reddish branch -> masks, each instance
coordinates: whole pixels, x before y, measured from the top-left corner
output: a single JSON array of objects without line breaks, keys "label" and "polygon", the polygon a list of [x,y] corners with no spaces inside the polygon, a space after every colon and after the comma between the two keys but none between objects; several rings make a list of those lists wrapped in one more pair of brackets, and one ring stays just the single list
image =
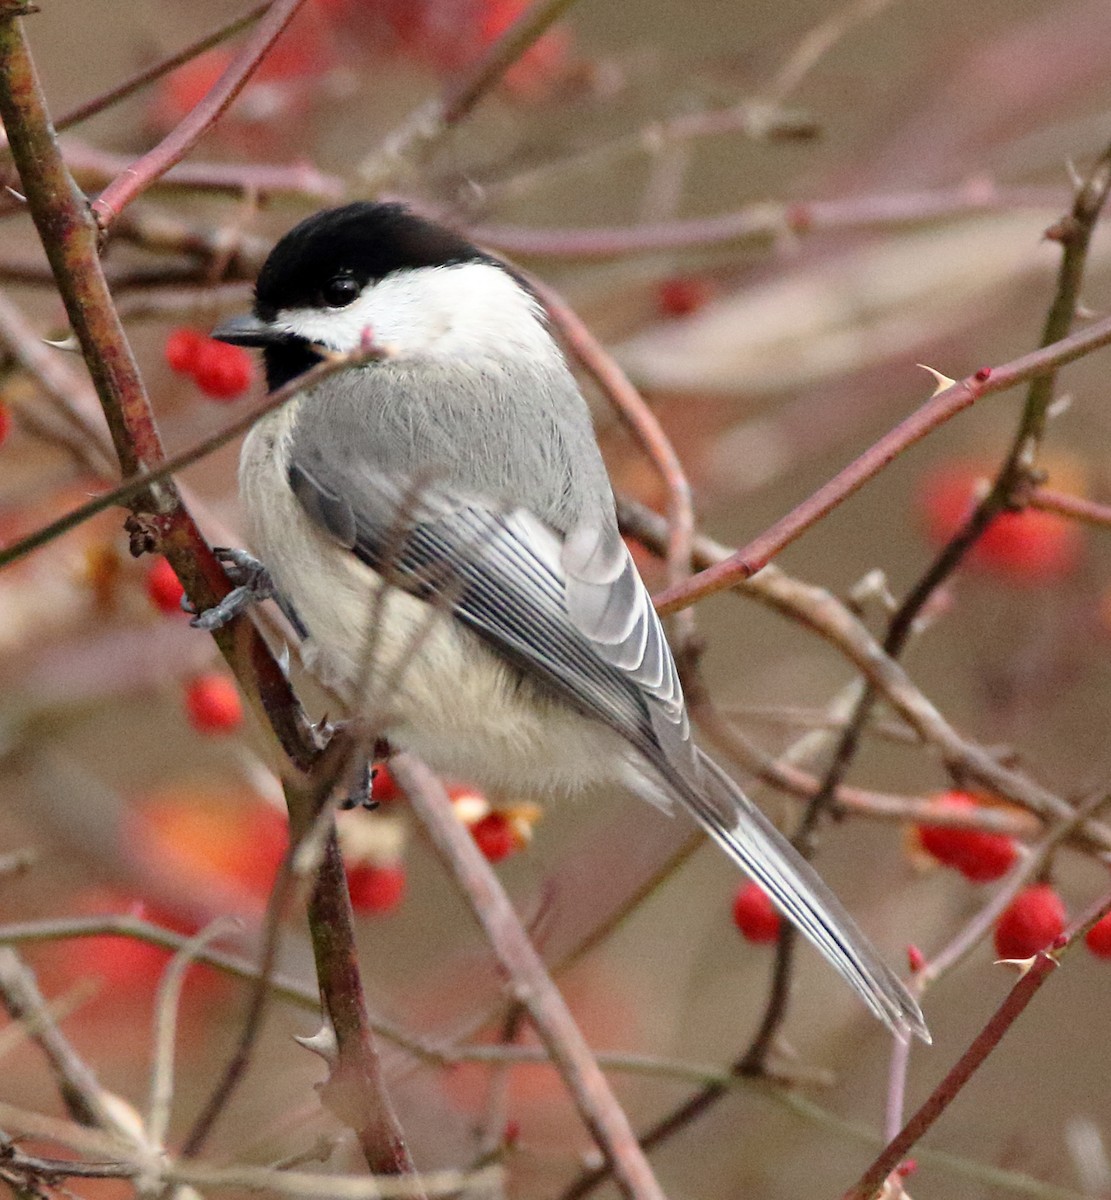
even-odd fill
[{"label": "reddish branch", "polygon": [[843,1200],[869,1200],[878,1195],[886,1179],[904,1159],[911,1148],[946,1110],[973,1075],[988,1057],[1058,964],[1056,956],[1041,951],[966,1051],[933,1092],[867,1170],[856,1185],[844,1194]]},{"label": "reddish branch", "polygon": [[[97,251],[99,230],[58,149],[20,20],[23,6],[8,0],[0,5],[0,111],[28,203],[69,317],[105,412],[122,469],[129,476],[158,465],[164,457],[143,383],[109,295]],[[363,1067],[349,1076],[359,1110],[356,1129],[381,1131],[383,1140],[368,1156],[377,1170],[409,1174],[412,1168],[395,1115],[368,1049],[372,1044],[355,963],[353,927],[333,829],[328,840],[324,872],[310,904],[310,924],[326,1006],[333,1015],[337,1037],[349,1040],[345,1051]],[[228,591],[228,580],[170,482],[163,482],[139,495],[133,502],[142,518],[131,526],[139,551],[159,546],[165,553],[199,607],[208,607]],[[294,762],[310,768],[319,754],[313,732],[283,672],[250,622],[240,620],[217,635],[217,642],[249,694],[258,694],[272,727]],[[275,5],[238,61],[249,70],[245,57],[252,48],[255,62],[297,6],[292,0]],[[156,163],[149,162],[116,197],[121,204],[139,192],[169,159],[163,147]],[[335,1021],[335,1010],[344,1012],[345,1021]]]},{"label": "reddish branch", "polygon": [[107,230],[118,213],[184,157],[196,142],[217,120],[240,92],[261,60],[305,0],[273,0],[272,4],[242,48],[207,94],[159,144],[129,166],[106,187],[91,207],[101,230]]},{"label": "reddish branch", "polygon": [[54,122],[56,131],[61,132],[102,112],[247,28],[265,14],[274,0],[265,0],[229,23],[140,71],[116,86],[67,111]]},{"label": "reddish branch", "polygon": [[999,367],[985,368],[935,394],[922,407],[871,446],[851,464],[747,546],[722,563],[695,575],[679,587],[669,587],[654,598],[661,615],[674,612],[751,577],[778,553],[867,482],[895,458],[939,426],[983,397],[1053,373],[1060,367],[1111,343],[1111,317]]}]

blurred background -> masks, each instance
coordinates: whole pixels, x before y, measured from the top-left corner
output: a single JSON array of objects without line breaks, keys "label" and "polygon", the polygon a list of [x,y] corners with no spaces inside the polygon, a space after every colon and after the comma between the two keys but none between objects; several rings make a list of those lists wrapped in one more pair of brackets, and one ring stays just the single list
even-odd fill
[{"label": "blurred background", "polygon": [[[1110,9],[1096,0],[720,4],[581,0],[432,156],[384,189],[460,226],[559,289],[643,389],[689,471],[701,530],[731,546],[749,541],[925,400],[934,386],[918,362],[957,378],[1037,347],[1061,250],[1042,235],[1071,205],[1071,170],[1086,171],[1111,140]],[[250,952],[284,839],[277,747],[243,705],[208,635],[190,630],[166,565],[129,557],[120,511],[110,511],[0,573],[0,851],[34,850],[34,866],[0,882],[0,923],[128,912],[188,932],[227,912],[244,921],[227,945]],[[250,301],[250,280],[271,240],[312,210],[366,193],[360,168],[412,109],[462,74],[525,7],[510,0],[310,0],[218,128],[124,219],[106,254],[116,296],[171,454],[240,415],[264,390],[251,360],[213,354],[203,332]],[[587,954],[573,954],[597,918],[637,891],[692,835],[682,823],[609,795],[539,812],[528,801],[495,810],[456,780],[459,807],[529,920],[561,986],[594,1048],[724,1066],[746,1046],[764,1009],[773,949],[746,941],[732,920],[736,872],[713,848],[698,848]],[[906,660],[915,681],[962,734],[1001,752],[1069,800],[1106,790],[1111,763],[1111,537],[1031,513],[1030,521],[991,543],[949,582]],[[1016,1195],[982,1166],[1042,1180],[1041,1196],[1111,1195],[1097,1132],[1108,1133],[1107,1036],[1099,1016],[1111,988],[1111,964],[1078,950],[929,1137],[964,1165],[923,1161],[906,1186],[917,1197]],[[375,1012],[435,1046],[492,1031],[500,993],[478,933],[397,799],[380,779],[381,810],[341,817],[368,997]],[[1025,397],[1019,389],[985,399],[907,453],[779,557],[783,569],[845,597],[873,570],[901,597],[1005,454]],[[590,1145],[550,1068],[432,1067],[391,1046],[388,1067],[419,1167],[468,1166],[486,1149],[507,1154],[509,1196],[559,1196]],[[754,1091],[737,1090],[653,1156],[669,1196],[839,1196],[874,1154],[867,1141]],[[718,708],[769,755],[809,734],[819,775],[831,744],[813,733],[854,674],[845,659],[802,627],[733,594],[697,606],[703,674]],[[930,860],[907,827],[855,817],[824,832],[818,866],[896,967],[912,942],[929,954],[949,941],[991,892]],[[68,1035],[112,1090],[141,1107],[146,1093],[154,990],[167,955],[123,938],[33,943],[24,948]],[[232,18],[224,2],[90,0],[46,7],[26,22],[52,112],[61,114]],[[56,352],[90,425],[82,432],[6,354],[0,412],[0,541],[11,542],[104,487],[89,429],[102,429],[78,358]],[[215,1157],[269,1163],[328,1142],[329,1167],[358,1170],[358,1158],[315,1096],[324,1065],[290,1039],[317,1030],[312,1008],[275,1001],[249,1074],[216,1131]],[[889,1055],[886,1035],[807,948],[775,1061],[813,1078],[803,1093],[835,1117],[881,1129]],[[69,161],[89,192],[181,120],[221,72],[233,50],[223,45],[61,136]],[[1096,353],[1064,371],[1042,459],[1051,487],[1099,501],[1110,498],[1106,354]],[[1014,981],[986,944],[926,995],[934,1047],[913,1050],[907,1102],[917,1105],[965,1047]],[[172,1129],[188,1130],[241,1027],[244,985],[195,967],[185,989]],[[37,337],[64,338],[65,321],[29,219],[13,204],[0,218],[0,287]],[[868,736],[850,781],[919,798],[953,786],[936,757],[913,744]],[[215,544],[241,545],[233,443],[184,473],[200,523]],[[667,498],[653,468],[600,397],[591,397],[616,490],[661,509]],[[39,1112],[61,1112],[51,1078],[33,1045],[6,1043],[0,1099]],[[640,1073],[612,1077],[638,1128],[676,1107],[691,1084]],[[1067,850],[1052,861],[1052,883],[1075,913],[1107,887],[1100,864]],[[1089,315],[1106,313],[1110,242],[1097,228],[1082,298]],[[312,992],[311,956],[299,918],[282,937],[282,968]],[[799,801],[752,785],[764,809],[790,829]],[[131,1195],[129,1184],[75,1181],[79,1196]],[[862,618],[882,632],[884,603],[874,592],[860,601]],[[662,587],[663,567],[637,550],[650,587]]]}]

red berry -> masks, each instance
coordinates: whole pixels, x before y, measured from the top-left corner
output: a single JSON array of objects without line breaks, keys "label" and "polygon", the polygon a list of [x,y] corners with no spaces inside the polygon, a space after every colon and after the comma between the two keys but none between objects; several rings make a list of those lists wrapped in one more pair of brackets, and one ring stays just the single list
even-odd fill
[{"label": "red berry", "polygon": [[190,374],[194,371],[198,353],[206,338],[200,331],[189,327],[181,327],[169,332],[164,347],[164,355],[167,363],[172,370],[179,373]]},{"label": "red berry", "polygon": [[912,974],[916,974],[924,968],[926,961],[925,956],[919,947],[912,943],[907,946],[907,958],[909,970]]},{"label": "red berry", "polygon": [[384,866],[367,863],[362,863],[347,867],[346,874],[352,906],[358,912],[381,914],[389,912],[396,908],[403,898],[406,885],[406,876],[402,863]]},{"label": "red berry", "polygon": [[1066,924],[1066,913],[1063,903],[1053,887],[1047,883],[1028,887],[1019,893],[999,918],[995,928],[994,938],[996,953],[1000,959],[1025,959],[1052,945],[1063,932]]},{"label": "red berry", "polygon": [[147,594],[151,602],[159,611],[169,614],[182,614],[181,601],[184,595],[184,590],[173,569],[165,558],[159,558],[148,568],[145,584]]},{"label": "red berry", "polygon": [[198,348],[193,365],[193,375],[199,389],[210,398],[223,401],[236,399],[247,390],[253,381],[255,373],[254,360],[245,348],[204,338]]},{"label": "red berry", "polygon": [[471,826],[471,833],[476,843],[488,861],[495,863],[503,860],[520,847],[519,839],[510,819],[502,813],[495,810],[489,813]]},{"label": "red berry", "polygon": [[733,920],[745,939],[751,942],[761,944],[774,942],[778,939],[781,923],[781,916],[761,887],[755,882],[750,881],[741,885],[736,893],[733,904]]},{"label": "red berry", "polygon": [[374,769],[374,775],[372,783],[372,800],[382,804],[388,804],[396,801],[401,798],[402,794],[391,774],[387,763],[376,763]]},{"label": "red berry", "polygon": [[[1079,565],[1084,543],[1083,533],[1076,524],[1052,513],[1027,509],[1022,511],[1001,513],[993,519],[966,559],[969,566],[1014,583],[1033,585],[1068,577]],[[975,506],[985,481],[985,473],[973,464],[950,464],[934,472],[926,481],[920,495],[919,504],[927,536],[936,545],[943,545],[962,527]]]},{"label": "red berry", "polygon": [[1100,958],[1111,958],[1111,914],[1107,914],[1088,930],[1085,936],[1085,942],[1091,953]]},{"label": "red berry", "polygon": [[[1018,851],[1015,841],[1011,837],[967,828],[956,828],[933,825],[921,825],[917,827],[917,836],[924,849],[940,862],[954,868],[974,882],[986,882],[999,878],[1007,872],[1017,859]],[[970,810],[978,807],[978,800],[969,793],[950,791],[935,798],[934,803],[939,807]]]},{"label": "red berry", "polygon": [[2,445],[9,435],[11,427],[11,420],[10,413],[6,405],[0,402],[0,445]]},{"label": "red berry", "polygon": [[689,315],[700,310],[716,297],[717,291],[713,281],[701,276],[676,276],[661,282],[658,287],[657,302],[660,313],[667,317],[679,317]]},{"label": "red berry", "polygon": [[187,686],[185,696],[186,711],[190,722],[195,729],[203,733],[220,733],[233,731],[241,725],[243,718],[242,702],[235,684],[226,676],[215,674],[205,674],[196,677]]}]

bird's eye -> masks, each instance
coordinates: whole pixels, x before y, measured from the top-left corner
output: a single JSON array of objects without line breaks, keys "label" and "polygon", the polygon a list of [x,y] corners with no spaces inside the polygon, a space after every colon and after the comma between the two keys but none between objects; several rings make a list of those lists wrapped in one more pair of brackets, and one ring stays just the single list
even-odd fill
[{"label": "bird's eye", "polygon": [[348,275],[339,275],[328,281],[322,289],[322,298],[327,306],[335,308],[345,307],[354,301],[361,291],[360,285],[356,279]]}]

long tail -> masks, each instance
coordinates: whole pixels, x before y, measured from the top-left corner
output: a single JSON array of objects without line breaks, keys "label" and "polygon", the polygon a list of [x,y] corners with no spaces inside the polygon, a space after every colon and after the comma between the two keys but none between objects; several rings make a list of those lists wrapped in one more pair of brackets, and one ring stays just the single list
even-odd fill
[{"label": "long tail", "polygon": [[919,1007],[902,982],[881,958],[846,910],[818,875],[720,767],[700,751],[696,751],[702,787],[696,787],[685,777],[669,772],[669,779],[682,801],[707,832],[767,893],[799,930],[810,939],[863,999],[873,1013],[900,1038],[911,1032],[927,1043],[931,1040]]}]

